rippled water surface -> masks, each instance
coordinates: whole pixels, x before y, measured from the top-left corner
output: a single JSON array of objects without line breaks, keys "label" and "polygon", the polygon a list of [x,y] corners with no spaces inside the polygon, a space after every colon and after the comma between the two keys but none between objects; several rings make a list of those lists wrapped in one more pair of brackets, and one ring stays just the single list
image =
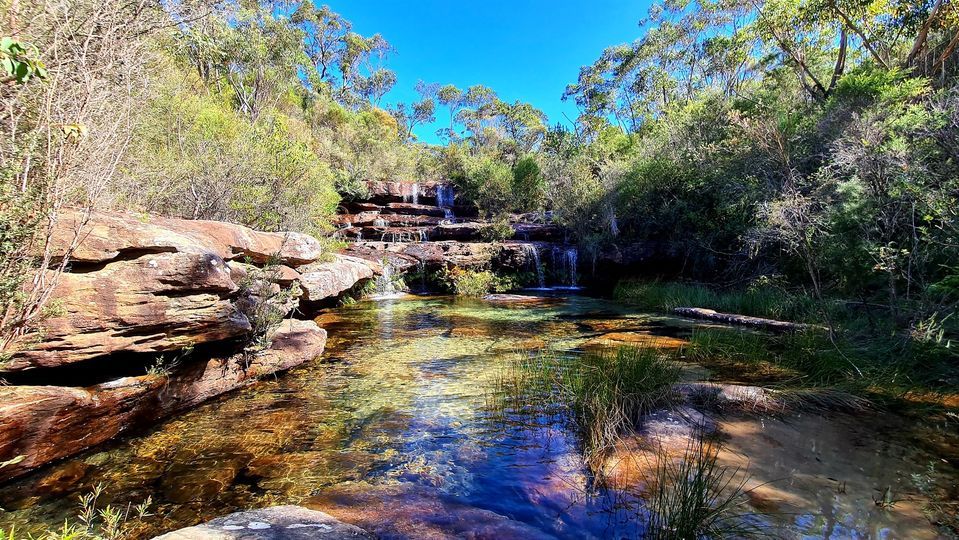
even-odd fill
[{"label": "rippled water surface", "polygon": [[[245,508],[294,503],[320,509],[389,538],[480,537],[491,538],[630,538],[642,535],[628,500],[594,487],[582,462],[578,439],[561,417],[514,417],[505,422],[487,409],[489,393],[505,367],[520,350],[545,346],[567,349],[603,347],[651,338],[664,346],[678,345],[693,323],[635,312],[610,302],[580,297],[504,302],[457,300],[444,297],[413,297],[362,303],[323,314],[318,321],[331,335],[324,358],[219,399],[126,440],[42,470],[0,490],[0,521],[24,528],[60,523],[75,512],[77,496],[103,483],[102,503],[124,504],[152,497],[154,514],[137,533],[145,537]],[[751,504],[777,536],[819,538],[937,538],[937,531],[922,514],[925,501],[914,480],[925,474],[934,485],[955,484],[954,442],[934,427],[870,413],[858,416],[729,417],[718,419],[726,444],[722,462],[750,470]],[[899,501],[890,509],[875,505],[887,486]]]}]

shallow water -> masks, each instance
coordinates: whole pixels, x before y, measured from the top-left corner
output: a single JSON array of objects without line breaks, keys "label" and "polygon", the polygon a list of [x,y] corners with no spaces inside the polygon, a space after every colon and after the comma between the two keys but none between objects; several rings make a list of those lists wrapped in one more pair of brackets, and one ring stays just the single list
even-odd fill
[{"label": "shallow water", "polygon": [[[318,319],[331,335],[324,358],[221,398],[128,439],[49,467],[0,490],[0,524],[19,524],[19,529],[57,524],[76,513],[76,498],[98,484],[106,486],[100,504],[134,504],[152,496],[152,514],[134,536],[145,537],[245,508],[292,503],[317,508],[391,538],[477,537],[490,538],[626,538],[642,535],[630,501],[591,485],[591,477],[582,462],[578,438],[561,416],[502,417],[488,410],[488,396],[502,371],[522,349],[548,346],[564,349],[604,347],[644,340],[675,347],[696,323],[639,313],[608,301],[577,297],[526,301],[508,298],[493,302],[435,297],[391,298],[330,311]],[[956,485],[955,468],[939,454],[956,443],[931,426],[873,414],[861,416],[726,417],[718,422],[727,446],[722,462],[749,470],[752,505],[777,536],[787,538],[936,538],[937,532],[923,515],[924,496],[915,488],[916,475],[927,475],[934,486]],[[891,508],[881,509],[872,501],[888,487],[899,501]]]}]

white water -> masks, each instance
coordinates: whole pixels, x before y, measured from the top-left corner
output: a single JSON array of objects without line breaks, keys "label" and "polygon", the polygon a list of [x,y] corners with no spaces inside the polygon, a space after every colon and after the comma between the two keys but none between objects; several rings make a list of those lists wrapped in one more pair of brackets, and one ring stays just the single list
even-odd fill
[{"label": "white water", "polygon": [[413,204],[419,204],[419,184],[417,183],[413,183],[412,188],[412,200]]},{"label": "white water", "polygon": [[556,288],[574,289],[578,289],[578,250],[574,247],[555,247],[552,251],[552,256],[554,272],[561,276],[563,281],[562,287]]},{"label": "white water", "polygon": [[455,216],[451,208],[454,203],[455,194],[452,186],[447,184],[440,184],[436,186],[436,198],[437,206],[444,210],[444,220],[453,220]]},{"label": "white water", "polygon": [[390,224],[385,219],[381,218],[375,218],[373,222],[373,226],[376,227],[386,227]]},{"label": "white water", "polygon": [[522,249],[527,259],[532,261],[537,278],[538,288],[541,289],[546,289],[545,278],[545,274],[541,262],[539,252],[536,246],[531,244],[523,244]]}]

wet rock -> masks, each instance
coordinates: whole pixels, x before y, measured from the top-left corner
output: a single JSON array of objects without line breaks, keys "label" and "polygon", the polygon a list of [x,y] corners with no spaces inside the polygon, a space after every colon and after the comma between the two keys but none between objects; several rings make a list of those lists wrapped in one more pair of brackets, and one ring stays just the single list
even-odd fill
[{"label": "wet rock", "polygon": [[310,540],[318,538],[333,540],[355,540],[366,539],[373,540],[373,536],[362,529],[339,521],[327,514],[297,506],[277,506],[268,508],[234,513],[199,525],[175,531],[156,537],[155,540]]},{"label": "wet rock", "polygon": [[86,388],[46,386],[0,386],[0,462],[22,457],[21,461],[0,469],[0,481],[18,476],[33,468],[76,453],[101,443],[134,427],[152,423],[173,413],[187,409],[211,398],[255,381],[258,377],[288,369],[320,355],[324,348],[326,332],[311,321],[287,320],[276,331],[269,349],[258,354],[240,354],[186,365],[167,376],[151,375],[124,378]]},{"label": "wet rock", "polygon": [[444,217],[446,213],[445,210],[436,206],[408,203],[388,203],[381,211],[385,214],[402,214],[428,216],[440,217]]},{"label": "wet rock", "polygon": [[339,295],[361,281],[373,278],[377,274],[383,272],[379,265],[364,259],[343,255],[336,255],[334,261],[317,263],[299,268],[300,275],[300,282],[303,292],[303,300],[307,302],[316,302]]},{"label": "wet rock", "polygon": [[486,224],[477,222],[464,222],[460,223],[441,224],[432,229],[430,236],[430,240],[446,240],[469,241],[480,239]]},{"label": "wet rock", "polygon": [[525,223],[515,223],[512,225],[515,232],[514,237],[526,241],[545,241],[560,242],[565,240],[566,235],[564,228],[551,224]]},{"label": "wet rock", "polygon": [[304,502],[304,506],[324,511],[337,518],[360,526],[381,538],[430,540],[470,538],[475,540],[484,539],[494,540],[512,538],[534,540],[554,538],[526,524],[488,510],[448,500],[440,492],[407,484],[373,485],[360,482],[338,486]]},{"label": "wet rock", "polygon": [[472,269],[493,268],[499,270],[528,271],[532,268],[530,244],[519,242],[493,243],[445,241],[402,243],[380,242],[364,242],[355,242],[351,249],[361,249],[371,253],[393,253],[408,257],[433,269],[452,266]]}]

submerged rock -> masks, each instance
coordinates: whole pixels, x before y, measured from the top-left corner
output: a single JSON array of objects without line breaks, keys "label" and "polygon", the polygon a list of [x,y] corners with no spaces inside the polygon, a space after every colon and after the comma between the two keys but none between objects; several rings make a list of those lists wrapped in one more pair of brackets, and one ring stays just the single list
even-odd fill
[{"label": "submerged rock", "polygon": [[288,369],[319,356],[325,346],[326,332],[311,321],[287,320],[276,331],[270,349],[254,355],[243,353],[182,366],[168,375],[148,375],[127,377],[85,388],[50,386],[0,386],[0,462],[20,459],[16,463],[0,468],[0,482],[15,477],[36,467],[79,452],[108,440],[132,428],[152,423],[176,412],[190,408],[206,400],[255,381],[258,377]]},{"label": "submerged rock", "polygon": [[215,519],[203,524],[178,530],[157,537],[153,540],[306,540],[320,538],[332,540],[361,540],[368,539],[372,540],[374,536],[360,528],[340,521],[325,513],[297,506],[277,506],[269,508],[239,512]]},{"label": "submerged rock", "polygon": [[336,518],[358,524],[382,538],[427,539],[434,540],[471,538],[495,540],[506,539],[546,540],[554,537],[524,523],[489,510],[454,501],[429,488],[406,483],[392,484],[372,484],[358,482],[332,488],[302,503],[306,506],[328,512]]}]

